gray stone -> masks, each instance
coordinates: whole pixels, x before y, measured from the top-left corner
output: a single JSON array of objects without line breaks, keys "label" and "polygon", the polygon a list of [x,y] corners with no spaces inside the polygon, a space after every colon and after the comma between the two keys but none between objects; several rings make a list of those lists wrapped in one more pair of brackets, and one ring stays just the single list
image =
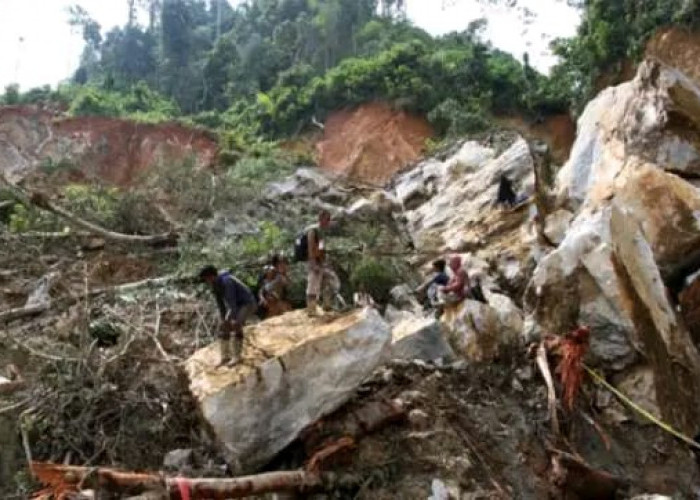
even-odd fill
[{"label": "gray stone", "polygon": [[433,318],[426,318],[409,315],[392,327],[392,339],[391,354],[392,358],[405,359],[418,359],[426,361],[445,360],[450,360],[454,358],[454,352],[445,339],[439,322]]},{"label": "gray stone", "polygon": [[573,218],[573,214],[566,210],[560,209],[551,214],[548,215],[546,219],[544,232],[549,241],[558,246],[564,239],[567,231]]},{"label": "gray stone", "polygon": [[408,420],[412,428],[419,431],[428,429],[431,423],[431,419],[429,415],[424,411],[419,409],[414,409],[409,412],[408,416]]},{"label": "gray stone", "polygon": [[192,449],[177,449],[171,451],[166,454],[163,460],[163,464],[164,468],[174,471],[180,471],[192,466],[193,462],[194,454]]},{"label": "gray stone", "polygon": [[201,414],[221,445],[228,464],[236,474],[250,473],[266,463],[295,439],[305,427],[337,409],[355,394],[361,383],[370,376],[385,358],[391,338],[390,329],[375,309],[367,308],[334,318],[309,318],[305,311],[296,311],[250,326],[246,331],[246,342],[242,355],[243,361],[232,367],[220,367],[220,348],[218,341],[196,352],[185,364],[191,390],[199,406]]}]

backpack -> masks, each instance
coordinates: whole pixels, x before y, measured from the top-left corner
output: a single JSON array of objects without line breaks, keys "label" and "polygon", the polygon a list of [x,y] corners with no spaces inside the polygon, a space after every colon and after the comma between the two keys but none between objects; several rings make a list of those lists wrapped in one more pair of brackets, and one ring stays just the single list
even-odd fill
[{"label": "backpack", "polygon": [[294,262],[303,262],[308,261],[309,256],[308,253],[308,231],[304,231],[299,234],[295,240],[294,247]]}]

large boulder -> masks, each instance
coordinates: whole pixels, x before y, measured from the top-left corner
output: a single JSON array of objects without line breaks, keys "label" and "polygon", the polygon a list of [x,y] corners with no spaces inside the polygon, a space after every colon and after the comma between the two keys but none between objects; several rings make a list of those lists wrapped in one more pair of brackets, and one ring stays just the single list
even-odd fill
[{"label": "large boulder", "polygon": [[669,301],[650,246],[638,225],[618,207],[614,205],[611,217],[611,230],[614,249],[614,266],[619,278],[621,292],[624,296],[625,310],[633,320],[638,343],[642,346],[653,372],[654,390],[653,396],[663,419],[695,436],[700,422],[700,355],[683,323],[679,322],[675,312]]},{"label": "large boulder", "polygon": [[591,351],[595,360],[611,368],[622,369],[634,363],[637,355],[632,336],[634,327],[629,317],[622,313],[624,306],[617,277],[612,266],[612,248],[610,242],[610,207],[596,212],[584,212],[577,219],[558,248],[542,259],[534,272],[525,294],[525,307],[532,314],[540,333],[562,334],[572,330],[579,324],[585,324],[591,327]]},{"label": "large boulder", "polygon": [[391,357],[395,359],[418,359],[426,361],[449,360],[454,357],[454,353],[444,336],[440,322],[433,318],[418,316],[408,313],[392,327],[392,334]]},{"label": "large boulder", "polygon": [[680,71],[648,61],[641,65],[635,80],[605,90],[589,103],[578,122],[578,135],[569,160],[560,171],[557,178],[560,200],[573,209],[579,208],[584,202],[597,203],[607,200],[614,194],[614,185],[621,173],[650,163],[662,169],[682,175],[695,176],[700,172],[700,154],[697,149],[700,137],[700,89]]},{"label": "large boulder", "polygon": [[460,303],[452,306],[446,307],[441,318],[445,328],[447,338],[456,354],[473,361],[489,361],[498,357],[503,347],[518,342],[523,325],[522,316],[517,309],[500,310],[493,306],[472,300],[465,300]]},{"label": "large boulder", "polygon": [[526,308],[531,314],[528,324],[535,324],[541,333],[564,333],[582,323],[591,327],[591,361],[610,371],[622,371],[614,379],[630,392],[646,393],[645,406],[679,427],[691,431],[700,423],[700,357],[681,319],[667,298],[667,288],[697,267],[700,242],[700,193],[693,184],[694,170],[697,166],[694,138],[700,128],[700,89],[679,71],[648,62],[641,65],[634,81],[604,91],[589,105],[579,121],[579,135],[570,159],[558,175],[559,203],[575,214],[558,248],[539,262],[525,295]]},{"label": "large boulder", "polygon": [[196,352],[185,364],[191,390],[198,402],[201,414],[222,446],[227,462],[236,474],[253,472],[265,464],[297,437],[305,427],[335,410],[350,398],[358,386],[379,364],[387,352],[391,337],[389,328],[375,309],[367,308],[334,319],[310,318],[301,310],[262,322],[247,329],[242,362],[231,368],[217,366],[220,362],[218,341]]},{"label": "large boulder", "polygon": [[472,249],[480,245],[493,233],[506,232],[518,229],[527,215],[527,211],[518,211],[511,214],[502,214],[493,207],[500,177],[504,173],[512,180],[517,191],[527,194],[533,193],[534,177],[532,156],[525,140],[519,138],[498,157],[493,149],[472,141],[466,142],[456,154],[443,162],[428,161],[397,178],[394,185],[397,198],[406,210],[406,220],[416,248],[423,250],[448,250],[459,251]]}]

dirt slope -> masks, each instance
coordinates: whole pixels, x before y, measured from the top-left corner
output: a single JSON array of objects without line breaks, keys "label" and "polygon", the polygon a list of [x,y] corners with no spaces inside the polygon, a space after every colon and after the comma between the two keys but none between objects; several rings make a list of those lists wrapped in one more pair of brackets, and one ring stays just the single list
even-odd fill
[{"label": "dirt slope", "polygon": [[320,166],[325,170],[368,183],[383,185],[399,170],[419,158],[423,150],[426,139],[433,136],[433,131],[425,119],[393,110],[385,103],[367,103],[354,110],[342,110],[331,115],[326,122],[323,139],[317,144],[317,148]]},{"label": "dirt slope", "polygon": [[17,180],[33,172],[41,165],[55,165],[66,160],[75,167],[79,176],[94,177],[119,185],[130,185],[138,173],[161,161],[178,161],[193,155],[198,165],[207,166],[214,161],[218,147],[215,137],[203,131],[191,129],[175,123],[153,125],[118,119],[98,117],[83,117],[65,118],[56,112],[28,106],[11,106],[0,108],[0,170],[13,180]]}]

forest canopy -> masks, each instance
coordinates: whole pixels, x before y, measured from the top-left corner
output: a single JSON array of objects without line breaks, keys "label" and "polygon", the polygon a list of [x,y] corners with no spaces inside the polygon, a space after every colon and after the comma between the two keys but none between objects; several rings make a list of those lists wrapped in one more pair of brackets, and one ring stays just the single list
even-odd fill
[{"label": "forest canopy", "polygon": [[485,20],[474,21],[463,30],[436,38],[407,21],[403,0],[249,0],[234,8],[225,0],[127,0],[129,11],[128,22],[103,34],[101,27],[79,4],[70,9],[68,22],[83,35],[84,47],[79,68],[56,92],[46,87],[19,94],[17,87],[8,87],[2,100],[8,104],[51,99],[65,102],[73,115],[128,116],[155,122],[185,116],[191,122],[227,132],[231,144],[283,137],[298,133],[333,110],[373,100],[384,100],[396,107],[427,116],[440,136],[462,134],[487,129],[492,115],[518,114],[535,120],[552,113],[578,109],[596,93],[596,83],[602,75],[613,73],[622,63],[639,57],[647,40],[658,28],[674,24],[695,27],[700,17],[700,0],[588,0],[578,3],[583,19],[576,37],[554,41],[553,48],[561,60],[548,77],[531,68],[527,53],[518,59],[491,46],[482,36]]}]

